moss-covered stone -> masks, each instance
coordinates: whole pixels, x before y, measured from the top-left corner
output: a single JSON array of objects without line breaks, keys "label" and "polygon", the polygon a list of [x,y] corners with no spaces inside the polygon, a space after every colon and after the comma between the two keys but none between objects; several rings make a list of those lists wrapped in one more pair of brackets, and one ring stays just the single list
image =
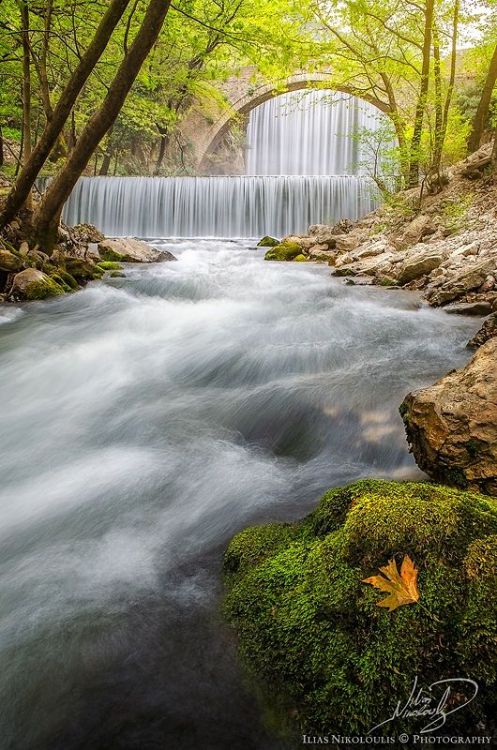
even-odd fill
[{"label": "moss-covered stone", "polygon": [[296,262],[305,262],[307,261],[307,257],[301,253],[294,258],[295,263]]},{"label": "moss-covered stone", "polygon": [[284,242],[273,247],[266,252],[264,260],[288,261],[292,260],[301,253],[301,247],[298,243],[290,242]]},{"label": "moss-covered stone", "polygon": [[57,274],[71,290],[75,290],[79,288],[79,286],[75,278],[71,274],[64,270],[60,268],[57,269]]},{"label": "moss-covered stone", "polygon": [[39,300],[62,295],[65,291],[64,286],[43,272],[33,268],[29,268],[19,273],[14,277],[12,290],[11,294],[13,299],[27,300],[30,301]]},{"label": "moss-covered stone", "polygon": [[122,262],[125,256],[110,247],[106,246],[99,246],[99,251],[101,258],[104,262]]},{"label": "moss-covered stone", "polygon": [[79,283],[85,283],[93,279],[97,279],[102,277],[104,273],[104,270],[100,268],[92,261],[74,257],[66,257],[65,261],[66,271]]},{"label": "moss-covered stone", "polygon": [[257,244],[258,247],[272,247],[276,246],[280,244],[280,241],[270,236],[264,236]]},{"label": "moss-covered stone", "polygon": [[97,265],[98,267],[104,271],[115,271],[122,270],[122,266],[119,262],[113,261],[100,261]]},{"label": "moss-covered stone", "polygon": [[[497,502],[481,495],[424,483],[401,483],[367,480],[327,492],[314,512],[298,524],[273,524],[246,530],[234,537],[225,553],[226,614],[238,633],[241,654],[252,676],[260,681],[268,701],[281,712],[282,726],[290,711],[306,733],[364,733],[391,716],[398,701],[407,702],[415,677],[423,688],[443,678],[464,677],[478,681],[480,691],[470,707],[451,716],[450,733],[475,732],[479,721],[485,729],[481,733],[492,734],[497,707]],[[383,595],[362,581],[394,557],[399,562],[409,553],[419,571],[420,602],[391,612],[377,606]],[[419,720],[404,719],[385,733],[420,730]]]}]

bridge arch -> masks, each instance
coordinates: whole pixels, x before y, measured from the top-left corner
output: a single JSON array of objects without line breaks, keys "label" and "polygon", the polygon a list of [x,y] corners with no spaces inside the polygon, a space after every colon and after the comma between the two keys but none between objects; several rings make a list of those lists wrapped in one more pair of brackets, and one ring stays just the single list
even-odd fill
[{"label": "bridge arch", "polygon": [[246,115],[253,109],[267,101],[289,91],[293,91],[316,88],[316,84],[322,85],[329,83],[329,88],[338,92],[358,97],[377,107],[380,111],[387,115],[391,114],[388,105],[373,97],[365,95],[360,96],[350,87],[333,85],[330,75],[326,73],[299,73],[291,76],[275,85],[265,83],[248,88],[248,92],[230,102],[230,108],[221,114],[208,129],[199,147],[197,154],[198,165],[201,172],[206,167],[210,156],[214,151],[224,136],[230,129],[240,115]]}]

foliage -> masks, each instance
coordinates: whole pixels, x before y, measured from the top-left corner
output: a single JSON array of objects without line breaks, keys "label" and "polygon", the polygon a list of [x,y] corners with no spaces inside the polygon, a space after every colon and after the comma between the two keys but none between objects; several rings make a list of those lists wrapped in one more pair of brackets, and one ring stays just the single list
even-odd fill
[{"label": "foliage", "polygon": [[[497,634],[497,502],[479,495],[422,483],[401,483],[367,480],[327,492],[314,512],[298,524],[275,524],[247,529],[233,539],[225,553],[226,615],[238,632],[241,655],[252,677],[264,686],[267,702],[278,705],[282,717],[291,713],[306,734],[364,732],[391,716],[397,702],[407,700],[416,676],[424,688],[439,679],[458,676],[476,680],[480,687],[479,699],[451,718],[450,733],[474,732],[479,721],[485,722],[497,709],[497,652],[494,645]],[[420,603],[390,612],[378,607],[378,597],[374,589],[363,585],[363,579],[390,560],[402,561],[408,554],[419,570]],[[416,729],[414,719],[387,731]]]}]

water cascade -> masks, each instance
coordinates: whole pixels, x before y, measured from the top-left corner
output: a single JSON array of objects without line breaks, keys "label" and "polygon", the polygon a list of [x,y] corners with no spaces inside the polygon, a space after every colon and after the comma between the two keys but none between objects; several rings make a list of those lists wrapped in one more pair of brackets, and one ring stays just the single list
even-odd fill
[{"label": "water cascade", "polygon": [[346,217],[355,219],[373,209],[376,203],[376,194],[369,179],[345,176],[267,176],[229,176],[225,177],[173,177],[169,178],[129,177],[82,178],[78,183],[65,209],[64,217],[67,223],[91,222],[108,235],[138,235],[144,237],[255,237],[267,234],[282,236],[291,232],[304,232],[313,223],[331,222]]},{"label": "water cascade", "polygon": [[248,174],[267,175],[283,174],[293,175],[368,175],[371,158],[369,135],[379,131],[385,118],[375,107],[352,96],[326,90],[311,90],[283,94],[260,105],[251,112],[248,126],[246,160]]},{"label": "water cascade", "polygon": [[380,129],[382,116],[372,106],[351,97],[323,90],[287,93],[263,104],[251,111],[248,125],[246,158],[247,176],[172,177],[115,177],[81,178],[65,207],[64,218],[67,223],[92,222],[108,235],[137,235],[147,237],[255,237],[265,234],[282,235],[305,232],[310,224],[358,218],[377,206],[378,194],[373,182],[367,175],[368,149],[359,135]]}]

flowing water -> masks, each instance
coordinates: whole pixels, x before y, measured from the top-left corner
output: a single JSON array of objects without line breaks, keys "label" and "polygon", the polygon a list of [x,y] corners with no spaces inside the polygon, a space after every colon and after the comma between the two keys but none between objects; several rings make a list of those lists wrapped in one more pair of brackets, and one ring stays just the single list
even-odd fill
[{"label": "flowing water", "polygon": [[299,91],[283,94],[268,101],[251,111],[247,131],[247,173],[257,175],[370,175],[369,166],[372,144],[384,136],[383,130],[388,128],[388,118],[372,105],[351,96],[324,89]]},{"label": "flowing water", "polygon": [[326,266],[265,263],[250,242],[186,241],[168,244],[179,261],[126,270],[127,278],[94,284],[70,297],[0,311],[0,386],[2,405],[0,471],[0,598],[0,747],[5,750],[269,750],[288,747],[269,735],[239,670],[232,636],[223,625],[219,612],[221,552],[231,535],[245,525],[275,519],[296,519],[309,511],[325,488],[364,476],[419,477],[407,449],[397,408],[404,394],[467,360],[464,345],[479,323],[420,306],[414,294],[348,286],[330,277]]},{"label": "flowing water", "polygon": [[64,210],[64,220],[72,225],[82,222],[92,222],[104,233],[111,236],[136,234],[157,237],[253,237],[268,234],[280,237],[290,233],[304,233],[312,223],[333,223],[343,218],[358,219],[378,205],[377,191],[369,179],[351,176],[275,176],[271,177],[249,176],[212,177],[84,177],[79,180]]}]

